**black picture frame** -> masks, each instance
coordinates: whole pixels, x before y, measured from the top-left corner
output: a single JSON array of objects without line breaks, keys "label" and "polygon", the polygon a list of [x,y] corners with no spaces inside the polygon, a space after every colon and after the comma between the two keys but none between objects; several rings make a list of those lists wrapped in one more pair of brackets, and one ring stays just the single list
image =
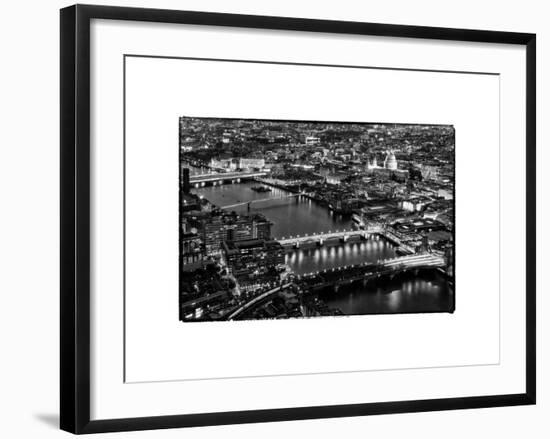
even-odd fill
[{"label": "black picture frame", "polygon": [[[74,434],[261,422],[413,412],[535,404],[536,398],[535,302],[536,298],[536,173],[536,34],[336,21],[135,8],[80,5],[75,5],[60,10],[60,166],[61,170],[60,247],[60,428]],[[379,36],[522,45],[526,47],[526,180],[526,320],[525,393],[501,395],[290,408],[145,417],[122,419],[90,420],[90,160],[90,23],[92,19],[122,20],[298,31]]]}]

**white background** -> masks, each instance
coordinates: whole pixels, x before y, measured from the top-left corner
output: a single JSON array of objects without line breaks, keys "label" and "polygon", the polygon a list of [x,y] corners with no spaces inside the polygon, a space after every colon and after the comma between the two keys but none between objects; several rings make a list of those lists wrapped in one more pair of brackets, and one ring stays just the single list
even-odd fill
[{"label": "white background", "polygon": [[[53,428],[57,414],[58,326],[58,89],[58,8],[64,6],[64,2],[27,2],[16,9],[3,11],[2,42],[3,48],[2,95],[1,192],[2,208],[1,246],[2,338],[2,420],[0,430],[10,437],[44,437],[62,435]],[[146,6],[355,20],[537,32],[539,52],[539,147],[544,143],[542,108],[549,97],[541,81],[548,62],[543,53],[550,31],[545,30],[549,16],[536,3],[527,1],[510,8],[500,2],[462,2],[444,6],[436,2],[391,2],[355,5],[350,2],[263,2],[262,6],[249,2],[174,2],[119,2],[120,5]],[[508,408],[437,413],[396,415],[363,418],[207,428],[184,431],[190,437],[275,437],[305,434],[327,437],[344,434],[350,437],[363,437],[366,433],[375,437],[439,437],[442,433],[448,437],[488,434],[515,437],[527,433],[532,437],[547,437],[548,424],[543,415],[550,409],[547,397],[548,383],[539,373],[539,405],[535,407]],[[541,350],[546,324],[539,318],[539,371],[549,350]],[[181,430],[149,433],[131,433],[126,435],[158,437],[182,435]],[[542,279],[539,279],[539,317],[548,308],[542,297]],[[543,188],[539,185],[539,224],[542,224],[542,206]],[[543,271],[542,251],[539,247],[539,272]],[[542,150],[539,150],[539,170],[543,169]],[[539,225],[539,243],[543,243],[543,230]]]},{"label": "white background", "polygon": [[[522,130],[516,130],[519,138],[503,144],[499,161],[499,76],[482,75],[205,61],[127,57],[126,66],[126,381],[133,382],[223,377],[255,376],[490,364],[499,363],[499,288],[504,306],[519,297],[523,282],[499,284],[499,227],[479,227],[480,220],[499,225],[499,162],[524,168],[510,146],[522,142]],[[456,128],[457,198],[457,308],[455,313],[411,314],[338,318],[253,321],[234,323],[183,324],[177,319],[178,173],[177,121],[180,114],[188,115],[329,120],[450,123]],[[112,140],[120,138],[120,98],[106,85],[112,69],[120,73],[120,56],[117,62],[104,61],[106,73],[97,73],[104,88],[96,108],[94,147],[98,149],[96,166],[99,182],[96,200],[98,213],[96,241],[108,236],[106,245],[98,244],[95,258],[100,275],[94,294],[98,295],[97,315],[116,308],[123,294],[119,277],[122,247],[117,245],[121,230],[120,162],[122,143]],[[333,55],[324,42],[323,51],[332,55],[318,60],[352,61],[352,53],[363,53],[355,61],[381,65],[378,52],[390,59],[412,47],[409,43],[361,44],[352,37],[345,47],[357,45],[344,60]],[[508,204],[502,207],[502,233],[522,227],[523,211]],[[295,35],[276,36],[276,48],[293,47],[284,54],[297,59],[301,44],[311,48]],[[503,190],[519,200],[524,192],[519,182],[505,180]],[[248,57],[272,56],[267,39],[257,43],[260,53],[246,51]],[[112,47],[122,28],[106,24],[114,32],[98,38]],[[146,29],[131,28],[136,33],[124,39],[135,42],[141,33],[148,42],[154,38]],[[218,41],[219,30],[212,32],[220,56],[233,57]],[[181,54],[185,34],[171,37]],[[120,325],[104,325],[110,341]],[[445,61],[428,50],[428,60],[446,66]],[[484,194],[480,198],[478,181],[472,175],[483,175]],[[523,68],[522,53],[513,50],[512,59]],[[520,119],[524,112],[521,92],[516,105]],[[482,254],[470,251],[482,242],[486,249]],[[447,59],[466,61],[455,53],[448,53]],[[212,57],[209,44],[201,44],[208,57]],[[501,70],[498,62],[491,57],[490,67]],[[507,262],[512,265],[521,256],[515,253]],[[425,66],[418,54],[413,65]],[[201,42],[208,38],[207,31],[200,31]],[[521,312],[521,299],[511,309]],[[140,40],[135,46],[149,53]],[[503,99],[513,103],[513,95],[506,94]],[[503,86],[511,81],[509,75],[502,78]],[[102,353],[100,333],[96,349]],[[320,377],[326,390],[328,377]],[[507,243],[513,247],[522,241],[516,240]],[[118,209],[102,208],[119,204]]]}]

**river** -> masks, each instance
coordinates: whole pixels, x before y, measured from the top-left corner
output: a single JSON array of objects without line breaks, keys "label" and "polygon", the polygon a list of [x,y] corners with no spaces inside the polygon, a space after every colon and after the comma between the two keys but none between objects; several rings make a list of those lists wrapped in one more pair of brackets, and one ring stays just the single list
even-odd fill
[{"label": "river", "polygon": [[380,259],[394,258],[396,255],[393,245],[381,238],[371,238],[365,241],[350,242],[343,244],[338,242],[328,243],[321,247],[317,247],[294,249],[290,249],[286,256],[286,262],[295,273],[300,275],[326,269],[350,265],[360,264],[364,262],[375,262]]},{"label": "river", "polygon": [[[341,287],[336,291],[332,287],[318,293],[319,297],[331,308],[338,308],[345,314],[365,314],[450,311],[454,306],[453,293],[443,275],[434,271],[419,273],[416,277],[412,274],[398,276],[393,279],[384,278],[364,284],[360,282]],[[251,190],[259,183],[243,183],[206,187],[192,190],[220,207],[250,200],[268,200],[258,203],[252,203],[250,211],[263,214],[273,223],[272,236],[276,238],[292,235],[301,235],[353,228],[351,218],[334,214],[326,207],[306,198],[280,198],[290,193],[281,189],[271,188],[271,192],[258,192]],[[328,242],[322,247],[311,246],[297,249],[287,249],[286,262],[297,275],[336,267],[374,261],[397,256],[393,245],[382,238],[369,238],[368,240],[343,243],[336,241]],[[242,214],[247,214],[248,210],[246,204],[230,209]]]},{"label": "river", "polygon": [[435,270],[421,272],[416,276],[412,274],[403,274],[392,279],[384,278],[366,283],[358,282],[338,288],[327,288],[317,294],[330,308],[338,308],[346,315],[351,315],[401,313],[454,311],[454,293],[443,274]]},{"label": "river", "polygon": [[[250,212],[258,212],[263,214],[273,223],[272,230],[272,237],[277,238],[292,235],[299,235],[326,232],[330,230],[352,229],[352,223],[351,218],[335,214],[326,207],[304,197],[281,198],[291,193],[277,188],[270,188],[271,192],[257,192],[250,189],[259,183],[246,182],[239,184],[228,184],[217,186],[209,186],[191,191],[203,196],[211,202],[221,207],[241,202],[255,200],[268,200],[263,202],[251,204]],[[229,209],[242,214],[247,214],[248,210],[246,204]]]}]

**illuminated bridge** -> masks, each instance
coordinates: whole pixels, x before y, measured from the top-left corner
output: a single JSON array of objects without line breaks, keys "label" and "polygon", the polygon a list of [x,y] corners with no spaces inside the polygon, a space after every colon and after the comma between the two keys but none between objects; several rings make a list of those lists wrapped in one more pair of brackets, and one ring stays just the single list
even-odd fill
[{"label": "illuminated bridge", "polygon": [[438,268],[443,268],[447,265],[444,257],[427,252],[418,254],[403,256],[390,259],[381,260],[374,263],[365,263],[357,265],[346,266],[314,272],[304,274],[298,277],[303,285],[308,289],[317,289],[329,286],[339,286],[361,280],[366,281],[383,276],[394,276],[400,273],[411,271],[415,272],[421,269]]},{"label": "illuminated bridge", "polygon": [[227,318],[229,320],[233,320],[237,318],[247,311],[260,303],[264,300],[268,299],[270,296],[274,295],[283,290],[289,287],[292,283],[289,282],[281,286],[274,288],[263,293],[255,297],[241,306],[230,314]]},{"label": "illuminated bridge", "polygon": [[301,243],[310,242],[314,242],[322,245],[326,240],[335,239],[340,239],[345,242],[351,237],[356,236],[367,239],[369,236],[377,234],[383,236],[384,232],[382,228],[371,228],[368,230],[339,230],[316,234],[310,234],[291,236],[279,238],[275,239],[283,245],[292,245],[296,247],[299,247]]},{"label": "illuminated bridge", "polygon": [[220,207],[223,209],[235,208],[235,207],[247,205],[249,209],[252,204],[256,204],[264,202],[271,201],[286,199],[294,198],[303,195],[302,193],[290,193],[292,194],[287,194],[276,197],[272,197],[241,202],[236,203],[228,205],[222,206]]},{"label": "illuminated bridge", "polygon": [[427,252],[417,254],[404,256],[379,261],[380,266],[392,269],[406,267],[423,267],[427,266],[434,267],[441,267],[445,265],[445,258],[441,255]]},{"label": "illuminated bridge", "polygon": [[[383,276],[394,276],[400,273],[432,268],[445,268],[446,260],[441,256],[426,252],[419,254],[410,255],[388,259],[380,260],[375,263],[366,263],[340,267],[304,274],[297,277],[296,284],[304,288],[304,293],[331,286],[337,287],[361,280],[366,281]],[[247,312],[293,284],[291,281],[281,286],[269,290],[251,299],[232,312],[226,319],[230,320],[237,319]]]},{"label": "illuminated bridge", "polygon": [[194,175],[190,176],[190,184],[195,186],[196,188],[205,186],[207,183],[215,185],[218,184],[222,184],[226,182],[236,183],[240,183],[241,180],[250,179],[267,175],[267,171],[254,171],[250,172],[242,172],[220,173],[210,173],[206,174]]}]

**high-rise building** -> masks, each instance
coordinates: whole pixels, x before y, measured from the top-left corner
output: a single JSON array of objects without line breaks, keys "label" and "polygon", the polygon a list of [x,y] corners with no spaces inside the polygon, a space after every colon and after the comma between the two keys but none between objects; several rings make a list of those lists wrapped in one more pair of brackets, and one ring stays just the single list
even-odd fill
[{"label": "high-rise building", "polygon": [[184,194],[189,194],[190,190],[190,172],[189,168],[185,167],[182,167],[182,176],[181,174],[182,182],[182,189]]},{"label": "high-rise building", "polygon": [[258,214],[251,216],[252,222],[252,239],[262,239],[267,240],[271,239],[271,229],[272,223],[268,220],[263,215]]}]

